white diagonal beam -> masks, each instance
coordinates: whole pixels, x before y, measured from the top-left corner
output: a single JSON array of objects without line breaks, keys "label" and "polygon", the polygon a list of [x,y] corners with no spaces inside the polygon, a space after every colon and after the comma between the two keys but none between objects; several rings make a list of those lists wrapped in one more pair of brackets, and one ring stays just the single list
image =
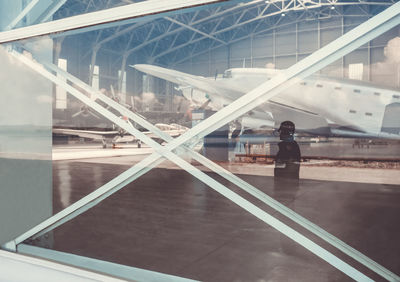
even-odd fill
[{"label": "white diagonal beam", "polygon": [[17,29],[9,31],[0,32],[0,44],[3,43],[45,35],[56,33],[69,31],[77,29],[90,28],[99,28],[106,24],[107,26],[120,25],[121,21],[134,20],[137,18],[146,16],[153,17],[172,11],[190,8],[222,2],[227,0],[171,0],[167,1],[163,0],[153,0],[151,1],[146,1],[133,4],[80,15],[58,20]]},{"label": "white diagonal beam", "polygon": [[150,170],[164,157],[170,160],[236,204],[285,235],[309,250],[350,277],[357,281],[372,281],[372,280],[354,268],[304,236],[270,215],[253,204],[216,181],[212,178],[200,170],[166,149],[136,129],[132,127],[104,108],[93,101],[76,89],[61,79],[47,71],[40,65],[36,63],[27,57],[12,51],[12,54],[22,62],[53,82],[62,87],[77,98],[131,134],[153,147],[156,152],[104,185],[75,203],[51,217],[15,239],[3,245],[3,248],[16,250],[18,244],[31,237],[36,237],[63,223],[66,218],[80,214],[139,177]]}]

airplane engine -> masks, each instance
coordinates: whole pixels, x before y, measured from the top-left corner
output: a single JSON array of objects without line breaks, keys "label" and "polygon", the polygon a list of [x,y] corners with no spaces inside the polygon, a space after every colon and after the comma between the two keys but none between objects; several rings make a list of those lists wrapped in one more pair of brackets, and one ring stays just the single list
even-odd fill
[{"label": "airplane engine", "polygon": [[242,118],[241,123],[242,127],[246,129],[252,129],[256,130],[263,129],[273,129],[274,127],[274,121],[268,120],[270,119],[257,118],[245,116],[245,117]]}]

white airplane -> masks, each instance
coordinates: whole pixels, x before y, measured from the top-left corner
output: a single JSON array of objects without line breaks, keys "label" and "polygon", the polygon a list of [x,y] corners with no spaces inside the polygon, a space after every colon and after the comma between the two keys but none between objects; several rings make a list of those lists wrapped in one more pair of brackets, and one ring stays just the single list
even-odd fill
[{"label": "white airplane", "polygon": [[[59,134],[66,135],[77,136],[94,140],[101,141],[103,145],[103,149],[107,147],[107,140],[111,139],[112,147],[115,148],[118,143],[129,143],[136,142],[139,148],[141,147],[141,141],[135,137],[130,134],[127,134],[125,130],[102,131],[86,130],[82,130],[62,128],[53,128],[53,134]],[[156,123],[155,126],[166,133],[173,137],[179,136],[188,130],[188,128],[184,126],[177,124],[170,124]],[[149,131],[142,132],[157,142],[161,144],[163,140]],[[123,121],[124,120],[133,127],[128,118],[122,117]]]},{"label": "white airplane", "polygon": [[[289,88],[247,114],[241,121],[242,127],[254,129],[269,128],[277,128],[282,121],[291,119],[296,125],[296,131],[305,132],[317,135],[328,136],[340,136],[374,138],[372,137],[400,139],[400,90],[376,86],[370,83],[355,80],[330,78],[325,76],[314,75]],[[201,103],[210,100],[209,106],[217,110],[225,106],[279,73],[281,70],[256,68],[236,68],[226,70],[222,78],[208,78],[185,73],[152,65],[139,64],[131,66],[144,73],[178,84],[179,88],[187,99]],[[199,92],[203,94],[199,100]]]}]

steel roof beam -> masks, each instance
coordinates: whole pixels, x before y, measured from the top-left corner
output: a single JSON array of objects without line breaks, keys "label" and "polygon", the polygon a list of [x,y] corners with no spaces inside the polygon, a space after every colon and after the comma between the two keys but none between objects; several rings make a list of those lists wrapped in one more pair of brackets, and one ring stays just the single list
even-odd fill
[{"label": "steel roof beam", "polygon": [[166,19],[185,28],[200,34],[211,39],[219,42],[225,45],[227,43],[213,36],[199,30],[190,26],[180,22],[176,20],[169,17],[165,17],[165,19]]},{"label": "steel roof beam", "polygon": [[17,16],[8,26],[6,26],[4,30],[7,31],[13,29],[28,13],[33,9],[36,4],[38,4],[39,0],[31,0],[29,3]]},{"label": "steel roof beam", "polygon": [[[244,25],[249,24],[256,21],[265,19],[274,16],[281,14],[281,11],[276,11],[263,15],[261,15],[252,19],[231,26],[214,32],[210,33],[211,36],[214,36],[218,34],[230,31]],[[206,38],[207,37],[200,37],[202,38],[197,38],[193,40],[190,42],[186,42],[180,45],[176,46],[157,55],[153,60],[155,60],[169,53],[179,49],[187,46],[191,44],[202,40]],[[352,3],[348,2],[344,4],[342,5],[352,5],[350,4]],[[227,40],[227,44],[231,44],[232,42]],[[279,22],[283,19],[279,18],[278,20]],[[317,9],[317,8],[313,6],[312,9]],[[358,3],[360,2],[355,2]]]},{"label": "steel roof beam", "polygon": [[36,21],[36,23],[42,23],[48,21],[54,14],[67,0],[55,0],[38,18]]},{"label": "steel roof beam", "polygon": [[[206,17],[190,23],[191,26],[197,25],[201,23],[205,22],[214,18],[223,16],[225,14],[229,13],[233,11],[239,10],[252,5],[256,4],[260,2],[260,0],[256,0],[258,1],[247,2],[247,3],[237,5],[231,8],[226,9]],[[186,29],[182,27],[169,32],[171,33],[166,33],[154,38],[150,39],[146,42],[143,43],[128,50],[131,53],[140,49],[156,41],[176,33],[178,33]],[[216,10],[216,11],[222,10],[219,6]]]},{"label": "steel roof beam", "polygon": [[[165,33],[161,35],[151,39],[139,45],[134,47],[127,51],[130,53],[134,52],[152,43],[162,39],[176,33],[178,33],[186,29],[182,27],[177,29],[176,29],[168,33]],[[245,6],[248,6],[245,4],[243,5],[235,6],[235,7],[221,11],[220,13],[211,15],[205,18],[203,18],[197,21],[192,23],[193,26],[207,21],[216,17],[221,16],[226,13],[228,13],[232,11],[240,9]]]},{"label": "steel roof beam", "polygon": [[[279,25],[279,20],[275,22],[271,27],[271,25],[267,28],[260,31],[256,32],[257,29],[261,23],[261,22],[254,28],[252,32],[249,32],[249,34],[229,41],[229,45],[240,41],[250,37],[252,34],[252,36],[262,34],[277,28],[280,27],[288,26],[293,24],[302,22],[302,17],[298,17],[300,18],[295,21],[293,21],[290,23]],[[197,56],[208,52],[211,50],[223,47],[222,45],[219,45],[215,46],[210,49],[204,50],[197,53],[192,53],[193,56]],[[175,66],[189,59],[187,58],[181,60],[180,61],[174,62],[173,66]]]}]

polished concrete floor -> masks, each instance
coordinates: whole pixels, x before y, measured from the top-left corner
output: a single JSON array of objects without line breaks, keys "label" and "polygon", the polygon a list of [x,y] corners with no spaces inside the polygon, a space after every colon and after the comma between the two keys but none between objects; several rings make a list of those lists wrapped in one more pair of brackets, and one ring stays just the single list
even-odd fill
[{"label": "polished concrete floor", "polygon": [[[351,281],[348,277],[304,248],[256,218],[199,181],[186,172],[176,169],[156,168],[90,210],[58,228],[54,232],[54,249],[128,265],[204,281]],[[371,184],[310,180],[300,180],[298,185],[277,183],[271,176],[239,175],[239,176],[347,243],[395,273],[400,274],[400,185]],[[54,213],[69,205],[97,188],[128,168],[124,165],[67,161],[58,161],[53,164],[54,189],[53,194]],[[277,217],[375,280],[384,280],[379,276],[335,249],[297,225],[232,185],[220,180],[226,185],[266,211]],[[219,180],[215,174],[208,173]]]}]

